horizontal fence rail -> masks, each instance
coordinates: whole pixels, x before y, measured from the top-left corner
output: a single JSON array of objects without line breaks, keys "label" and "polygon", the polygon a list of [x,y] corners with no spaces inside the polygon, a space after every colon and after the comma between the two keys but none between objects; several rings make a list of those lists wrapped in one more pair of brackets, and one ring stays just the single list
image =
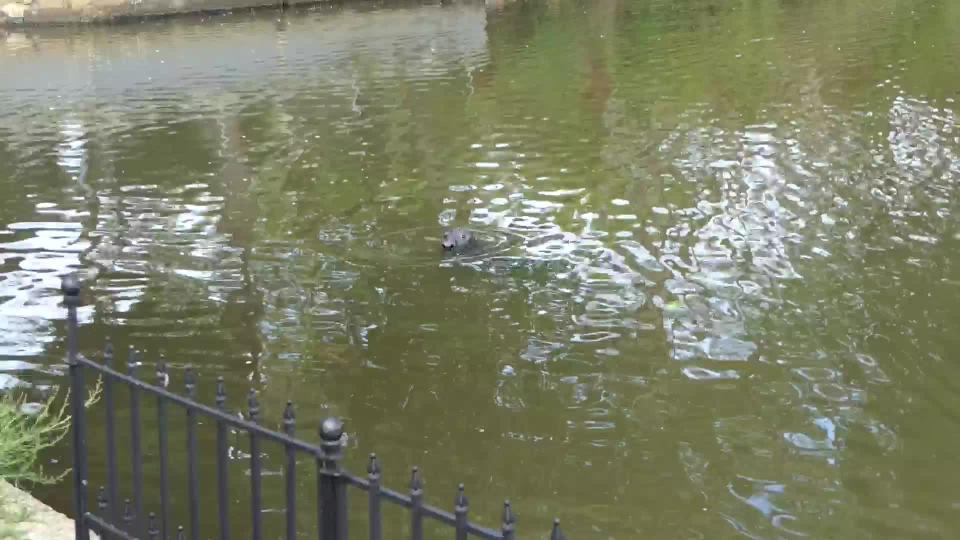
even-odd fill
[{"label": "horizontal fence rail", "polygon": [[[298,539],[297,493],[298,455],[311,457],[316,479],[316,515],[317,537],[321,540],[344,540],[348,539],[348,487],[366,492],[369,539],[380,540],[384,537],[382,503],[391,503],[409,512],[409,535],[389,534],[389,538],[406,537],[423,540],[425,519],[451,528],[456,540],[466,540],[471,537],[492,540],[515,540],[517,523],[509,500],[504,502],[499,531],[469,521],[469,504],[463,484],[459,484],[451,513],[425,503],[422,477],[418,467],[412,467],[407,494],[381,486],[381,466],[376,454],[370,454],[365,477],[353,475],[342,466],[346,436],[341,420],[328,417],[319,427],[320,445],[297,439],[294,405],[288,401],[282,416],[282,432],[270,429],[259,422],[260,407],[254,390],[248,394],[246,416],[242,417],[227,411],[224,378],[217,379],[214,407],[196,401],[197,379],[193,368],[186,369],[183,396],[166,389],[169,379],[165,363],[158,362],[155,369],[156,385],[139,378],[136,370],[142,365],[138,351],[129,349],[126,373],[115,367],[115,351],[109,340],[104,348],[102,364],[79,353],[77,311],[80,304],[80,284],[75,276],[67,276],[61,286],[67,311],[67,359],[70,377],[74,471],[75,539],[88,540],[91,529],[104,539],[201,540],[201,521],[215,514],[201,511],[198,434],[203,419],[211,421],[215,431],[217,521],[220,540],[231,539],[228,430],[249,438],[250,528],[241,535],[256,540],[264,539],[262,478],[264,464],[261,446],[264,441],[281,445],[285,451],[283,466],[285,509],[283,539]],[[98,488],[93,509],[88,504],[88,474],[85,407],[85,375],[89,372],[102,377],[105,410],[106,458],[106,485]],[[181,411],[185,419],[187,528],[171,526],[171,493],[169,453],[169,415]],[[144,514],[144,465],[142,400],[155,399],[159,513]],[[117,424],[115,405],[117,385],[129,389],[129,445],[132,497],[120,501]],[[564,539],[558,520],[554,521],[549,540]],[[271,539],[282,535],[274,531],[268,532]]]}]

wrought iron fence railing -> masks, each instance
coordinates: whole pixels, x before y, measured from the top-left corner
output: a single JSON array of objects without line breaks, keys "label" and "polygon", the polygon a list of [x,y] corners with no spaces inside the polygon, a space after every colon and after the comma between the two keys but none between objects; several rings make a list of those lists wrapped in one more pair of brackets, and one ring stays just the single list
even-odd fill
[{"label": "wrought iron fence railing", "polygon": [[[328,418],[321,423],[319,446],[296,438],[294,405],[288,401],[283,414],[283,431],[275,431],[259,423],[260,409],[255,392],[249,392],[246,418],[227,412],[224,379],[218,378],[214,407],[196,401],[196,373],[191,369],[186,370],[183,396],[167,390],[168,371],[161,361],[156,368],[157,385],[138,378],[139,353],[130,350],[125,373],[115,367],[113,346],[107,342],[101,364],[79,353],[77,309],[80,304],[80,283],[71,275],[61,282],[67,313],[67,362],[69,367],[74,471],[75,532],[77,540],[88,540],[91,529],[106,539],[201,539],[201,521],[206,517],[201,510],[199,473],[198,434],[200,418],[212,420],[216,433],[216,469],[217,529],[220,540],[239,536],[264,539],[261,443],[271,441],[284,447],[285,539],[298,539],[298,456],[307,456],[315,461],[317,536],[322,540],[344,540],[348,539],[348,488],[366,491],[368,537],[373,540],[384,538],[383,502],[398,505],[409,512],[409,538],[423,540],[425,519],[450,527],[457,540],[473,537],[491,540],[513,540],[516,536],[516,521],[509,501],[504,501],[500,530],[480,526],[469,520],[469,506],[463,484],[459,485],[452,512],[425,503],[423,485],[419,470],[413,467],[407,495],[381,485],[381,467],[376,455],[370,454],[365,477],[353,475],[343,467],[345,433],[340,419]],[[102,376],[106,441],[106,485],[99,488],[94,505],[89,502],[85,407],[85,379],[87,372]],[[250,531],[238,536],[231,530],[228,476],[228,430],[244,433],[249,439]],[[171,528],[171,479],[169,455],[168,407],[177,407],[185,412],[186,446],[187,527]],[[155,398],[156,414],[159,509],[145,514],[142,402],[146,398]],[[117,438],[116,391],[125,388],[129,391],[129,448],[132,498],[126,498],[121,506]],[[558,520],[554,520],[549,540],[564,539]],[[399,533],[390,530],[388,537],[399,538]],[[271,531],[269,537],[281,536]]]}]

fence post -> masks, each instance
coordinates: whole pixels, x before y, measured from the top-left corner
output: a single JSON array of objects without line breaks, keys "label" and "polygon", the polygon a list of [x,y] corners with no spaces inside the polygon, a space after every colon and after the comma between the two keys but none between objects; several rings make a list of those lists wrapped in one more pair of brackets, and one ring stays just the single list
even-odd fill
[{"label": "fence post", "polygon": [[83,369],[79,361],[77,309],[80,304],[80,283],[76,276],[70,275],[62,278],[61,291],[64,296],[64,303],[67,309],[67,360],[71,381],[71,406],[73,442],[75,518],[75,539],[80,540],[88,540],[89,534],[86,519],[86,483],[87,485],[84,403],[86,395]]},{"label": "fence post", "polygon": [[318,458],[320,518],[320,539],[325,540],[347,540],[347,506],[346,485],[341,473],[340,462],[342,460],[343,424],[338,418],[326,418],[320,426],[321,446],[321,452]]}]

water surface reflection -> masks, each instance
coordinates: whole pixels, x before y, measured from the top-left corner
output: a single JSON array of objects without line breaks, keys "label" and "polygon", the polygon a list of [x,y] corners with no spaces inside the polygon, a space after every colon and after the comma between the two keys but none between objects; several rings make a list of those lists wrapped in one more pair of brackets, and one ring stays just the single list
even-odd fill
[{"label": "water surface reflection", "polygon": [[[492,521],[501,493],[511,494],[526,531],[560,513],[571,536],[587,538],[700,537],[946,536],[958,523],[952,479],[958,399],[950,323],[958,319],[954,185],[958,182],[955,36],[947,30],[960,14],[948,1],[906,8],[893,1],[717,6],[706,2],[598,1],[381,8],[324,8],[291,13],[170,21],[106,29],[9,33],[0,49],[7,76],[0,85],[0,177],[7,202],[0,210],[1,385],[61,383],[59,276],[79,268],[90,282],[84,344],[91,353],[103,337],[144,348],[148,363],[165,356],[177,381],[187,363],[197,365],[205,389],[223,372],[237,403],[251,383],[260,390],[267,417],[277,418],[287,398],[298,402],[301,425],[313,425],[329,411],[347,417],[355,467],[369,450],[382,452],[390,484],[405,485],[407,464],[428,470],[429,492],[441,504],[459,478],[472,488],[476,514]],[[466,223],[485,234],[489,248],[473,257],[443,257],[438,248],[440,229]],[[247,466],[237,439],[237,492]],[[63,509],[70,501],[52,489],[43,496]],[[281,493],[280,479],[271,477],[264,488]]]}]

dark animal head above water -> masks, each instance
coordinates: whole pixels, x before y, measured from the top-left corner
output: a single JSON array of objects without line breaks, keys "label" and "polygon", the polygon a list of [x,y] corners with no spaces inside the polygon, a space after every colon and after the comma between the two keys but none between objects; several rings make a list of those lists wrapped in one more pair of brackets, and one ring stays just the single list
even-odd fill
[{"label": "dark animal head above water", "polygon": [[471,231],[461,228],[454,228],[444,232],[441,242],[443,249],[447,251],[459,251],[473,244],[475,240]]}]

